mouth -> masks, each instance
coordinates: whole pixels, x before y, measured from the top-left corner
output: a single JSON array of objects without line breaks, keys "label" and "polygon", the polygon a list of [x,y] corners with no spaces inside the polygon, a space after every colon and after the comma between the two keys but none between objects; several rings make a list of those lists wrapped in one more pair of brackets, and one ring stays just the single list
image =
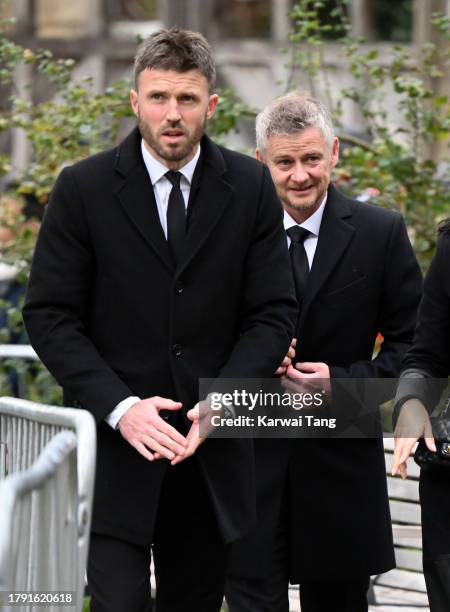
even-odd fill
[{"label": "mouth", "polygon": [[312,190],[314,186],[312,185],[308,185],[310,186],[300,187],[290,187],[289,190],[297,195],[308,195]]},{"label": "mouth", "polygon": [[162,132],[162,136],[163,140],[170,144],[175,144],[182,140],[182,139],[185,135],[184,131],[180,129],[172,128],[174,129],[167,129]]}]

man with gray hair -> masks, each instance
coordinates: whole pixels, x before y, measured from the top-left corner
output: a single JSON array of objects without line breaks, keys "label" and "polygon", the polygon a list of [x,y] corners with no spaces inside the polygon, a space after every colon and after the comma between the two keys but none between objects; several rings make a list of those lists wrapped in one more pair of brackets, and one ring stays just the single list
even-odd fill
[{"label": "man with gray hair", "polygon": [[[296,334],[297,341],[295,361],[281,381],[288,388],[298,392],[297,384],[309,390],[329,388],[333,380],[398,376],[403,355],[411,342],[421,290],[421,276],[401,214],[348,199],[331,184],[331,173],[338,161],[339,145],[329,114],[323,104],[306,94],[293,92],[276,100],[259,114],[256,122],[257,158],[269,168],[284,209],[284,222],[299,306]],[[370,575],[386,572],[395,566],[386,482],[382,439],[322,439],[255,440],[257,476],[257,525],[250,534],[234,544],[226,594],[230,612],[289,612],[288,583],[300,584],[301,612],[364,612],[368,609],[367,596]],[[385,339],[377,356],[372,358],[378,333]]]},{"label": "man with gray hair", "polygon": [[255,160],[215,145],[203,132],[219,100],[214,91],[215,69],[210,47],[201,34],[175,29],[158,31],[144,42],[135,60],[135,87],[129,94],[138,125],[120,145],[62,170],[46,210],[36,248],[23,316],[34,348],[65,391],[65,404],[90,410],[99,424],[95,497],[87,574],[93,612],[146,612],[150,610],[150,551],[152,547],[156,575],[156,607],[159,612],[219,612],[222,604],[229,543],[247,532],[255,518],[254,464],[251,440],[202,440],[199,429],[199,380],[271,376],[287,351],[294,332],[296,305],[282,221],[282,210],[268,170]]}]

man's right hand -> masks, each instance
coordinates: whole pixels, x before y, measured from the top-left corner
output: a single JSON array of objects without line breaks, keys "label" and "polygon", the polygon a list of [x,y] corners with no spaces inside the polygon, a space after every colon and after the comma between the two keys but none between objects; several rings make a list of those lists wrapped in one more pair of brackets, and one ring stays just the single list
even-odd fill
[{"label": "man's right hand", "polygon": [[157,457],[163,457],[171,460],[177,455],[182,457],[188,444],[185,437],[158,415],[160,410],[179,410],[183,405],[179,402],[175,402],[170,399],[155,396],[138,402],[125,412],[119,421],[118,427],[123,437],[143,456],[150,461],[154,461]]}]

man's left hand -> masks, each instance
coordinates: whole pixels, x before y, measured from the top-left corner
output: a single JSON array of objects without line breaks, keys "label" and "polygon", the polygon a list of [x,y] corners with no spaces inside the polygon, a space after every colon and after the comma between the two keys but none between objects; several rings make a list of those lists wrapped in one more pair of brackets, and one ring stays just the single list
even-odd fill
[{"label": "man's left hand", "polygon": [[[203,437],[200,437],[200,423],[202,419],[207,419],[203,425],[206,429],[207,424],[210,420],[210,415],[208,411],[202,412],[200,410],[200,403],[197,403],[192,409],[187,412],[187,418],[193,422],[186,437],[187,443],[188,443],[183,454],[184,455],[176,455],[174,459],[171,460],[171,465],[176,465],[194,454],[199,446],[203,443],[207,436]],[[155,460],[161,457],[159,455],[155,454]]]},{"label": "man's left hand", "polygon": [[178,455],[170,462],[173,466],[181,462],[195,453],[197,449],[204,440],[205,439],[200,437],[200,405],[198,402],[192,409],[187,412],[187,418],[193,422],[186,437],[188,443],[184,455]]}]

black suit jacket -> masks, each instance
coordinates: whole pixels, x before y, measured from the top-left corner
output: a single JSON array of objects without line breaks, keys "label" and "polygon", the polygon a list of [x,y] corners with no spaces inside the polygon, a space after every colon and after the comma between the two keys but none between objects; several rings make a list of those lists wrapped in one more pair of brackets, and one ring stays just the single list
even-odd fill
[{"label": "black suit jacket", "polygon": [[[282,211],[268,171],[255,160],[219,147],[205,136],[202,141],[201,167],[191,187],[188,231],[178,265],[174,270],[157,212],[153,191],[140,151],[140,134],[136,128],[118,147],[64,169],[57,180],[39,234],[24,307],[24,318],[31,342],[41,358],[75,404],[92,412],[98,424],[98,451],[93,530],[142,544],[150,541],[166,460],[149,463],[103,420],[119,402],[132,394],[144,398],[157,395],[183,402],[184,414],[199,400],[199,378],[270,376],[285,354],[294,330],[296,305],[282,220]],[[252,442],[237,440],[208,440],[196,451],[226,540],[232,540],[247,530],[255,514]]]},{"label": "black suit jacket", "polygon": [[[381,573],[395,566],[386,483],[382,439],[322,439],[293,439],[288,443],[275,440],[255,440],[257,472],[259,527],[234,548],[232,572],[260,577],[269,571],[269,555],[285,482],[289,483],[287,499],[290,528],[290,577],[293,582],[308,579],[335,579]],[[421,291],[421,275],[400,214],[377,207],[349,200],[330,185],[317,246],[297,327],[297,361],[325,362],[329,365],[332,379],[394,377],[399,374],[402,359],[412,339],[417,308]],[[378,332],[385,336],[380,353],[371,359]]]}]

